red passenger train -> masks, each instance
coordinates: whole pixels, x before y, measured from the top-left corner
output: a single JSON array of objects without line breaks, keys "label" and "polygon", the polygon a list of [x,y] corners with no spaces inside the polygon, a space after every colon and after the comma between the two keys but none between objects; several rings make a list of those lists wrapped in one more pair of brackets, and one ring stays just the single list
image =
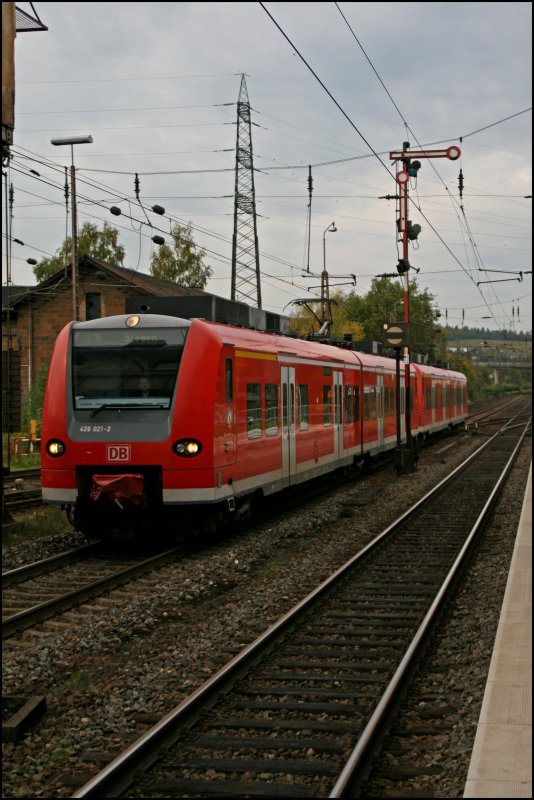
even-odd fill
[{"label": "red passenger train", "polygon": [[[254,498],[261,498],[397,447],[395,360],[332,345],[196,319],[149,314],[124,315],[68,324],[58,336],[52,356],[44,401],[42,435],[42,499],[74,509],[74,525],[89,536],[106,536],[124,522],[148,531],[167,524],[176,530],[201,520],[212,522],[248,511]],[[411,364],[411,432],[415,438],[460,424],[467,415],[467,386],[464,374],[434,367]],[[404,367],[401,378],[401,436],[405,436]]]}]

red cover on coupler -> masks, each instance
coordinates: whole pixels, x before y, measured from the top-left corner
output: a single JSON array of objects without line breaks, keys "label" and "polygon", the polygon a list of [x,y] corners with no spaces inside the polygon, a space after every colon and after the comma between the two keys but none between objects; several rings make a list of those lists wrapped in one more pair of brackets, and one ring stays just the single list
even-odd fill
[{"label": "red cover on coupler", "polygon": [[93,475],[93,485],[90,498],[95,501],[103,494],[107,495],[111,501],[116,503],[122,508],[121,502],[127,501],[132,505],[136,506],[140,504],[142,499],[144,484],[144,476],[136,474],[123,474],[121,475]]}]

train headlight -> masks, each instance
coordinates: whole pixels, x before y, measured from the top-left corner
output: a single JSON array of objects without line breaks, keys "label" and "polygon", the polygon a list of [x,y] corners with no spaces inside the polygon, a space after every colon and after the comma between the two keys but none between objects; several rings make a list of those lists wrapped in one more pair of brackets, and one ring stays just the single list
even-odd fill
[{"label": "train headlight", "polygon": [[194,457],[200,453],[202,449],[202,445],[198,440],[192,439],[182,439],[175,442],[173,446],[173,449],[176,454],[183,457]]},{"label": "train headlight", "polygon": [[46,447],[46,451],[49,456],[53,458],[57,458],[62,456],[66,451],[66,446],[61,440],[53,439],[47,442]]}]

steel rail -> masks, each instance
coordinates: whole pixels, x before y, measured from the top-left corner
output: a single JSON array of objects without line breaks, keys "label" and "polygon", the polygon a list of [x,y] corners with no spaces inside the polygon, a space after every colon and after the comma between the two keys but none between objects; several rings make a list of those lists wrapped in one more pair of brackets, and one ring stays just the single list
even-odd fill
[{"label": "steel rail", "polygon": [[[379,733],[384,720],[387,716],[416,656],[419,652],[468,553],[479,531],[489,514],[518,454],[528,428],[529,421],[521,436],[459,553],[404,656],[351,754],[348,759],[344,768],[328,798],[339,798],[349,796],[353,780]],[[501,431],[494,436],[501,435]]]},{"label": "steel rail", "polygon": [[100,541],[85,544],[81,546],[47,558],[2,573],[2,587],[5,588],[21,583],[26,580],[40,575],[85,557],[95,554],[101,549],[102,545]]},{"label": "steel rail", "polygon": [[139,575],[174,560],[184,553],[184,546],[178,546],[129,567],[124,568],[111,575],[88,584],[80,589],[74,590],[52,600],[41,603],[23,611],[8,617],[2,621],[2,640],[9,638],[16,633],[53,616],[59,612],[68,610],[74,606],[95,598],[102,594],[130,581]]},{"label": "steel rail", "polygon": [[[287,629],[321,596],[325,594],[340,577],[348,572],[395,529],[411,517],[433,498],[489,446],[501,434],[498,432],[483,444],[450,474],[356,554],[275,623],[267,628],[255,641],[248,645],[143,735],[72,795],[73,798],[106,797],[118,797],[132,782],[132,773],[147,769],[157,758],[159,749],[164,745],[168,747],[176,741],[180,734],[179,728],[193,724],[206,706],[239,675],[246,671],[254,661],[259,661],[269,646],[274,646],[274,639]],[[373,728],[377,717],[382,717],[390,700],[380,700],[373,716]],[[395,674],[405,672],[408,663],[412,661],[414,645],[403,659]],[[430,622],[423,622],[415,637],[420,641]],[[365,750],[369,745],[371,729],[367,726]],[[360,757],[358,749],[357,755],[349,757],[358,765]],[[485,515],[490,504],[489,499],[481,516]],[[347,775],[341,773],[344,785],[347,780]],[[453,577],[446,580],[447,588]],[[492,498],[496,497],[497,491],[493,490]],[[444,587],[440,595],[447,591]],[[465,550],[471,545],[464,545]]]}]

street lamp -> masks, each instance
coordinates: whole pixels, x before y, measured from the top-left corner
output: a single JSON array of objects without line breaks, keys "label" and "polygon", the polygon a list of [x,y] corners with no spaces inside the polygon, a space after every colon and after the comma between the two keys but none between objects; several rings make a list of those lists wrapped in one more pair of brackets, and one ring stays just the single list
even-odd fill
[{"label": "street lamp", "polygon": [[78,321],[77,284],[78,280],[77,261],[77,217],[76,198],[75,177],[74,154],[73,146],[76,144],[92,143],[93,139],[91,135],[83,136],[51,139],[51,144],[57,146],[70,145],[71,149],[71,166],[70,170],[71,180],[71,215],[72,225],[71,256],[72,284],[73,320]]},{"label": "street lamp", "polygon": [[[329,298],[329,291],[328,274],[326,268],[326,232],[337,232],[337,228],[335,222],[331,222],[324,231],[323,236],[323,271],[321,277],[321,315],[323,326],[327,321],[331,323],[331,318]],[[326,319],[325,312],[325,301],[328,309],[328,320]]]}]

